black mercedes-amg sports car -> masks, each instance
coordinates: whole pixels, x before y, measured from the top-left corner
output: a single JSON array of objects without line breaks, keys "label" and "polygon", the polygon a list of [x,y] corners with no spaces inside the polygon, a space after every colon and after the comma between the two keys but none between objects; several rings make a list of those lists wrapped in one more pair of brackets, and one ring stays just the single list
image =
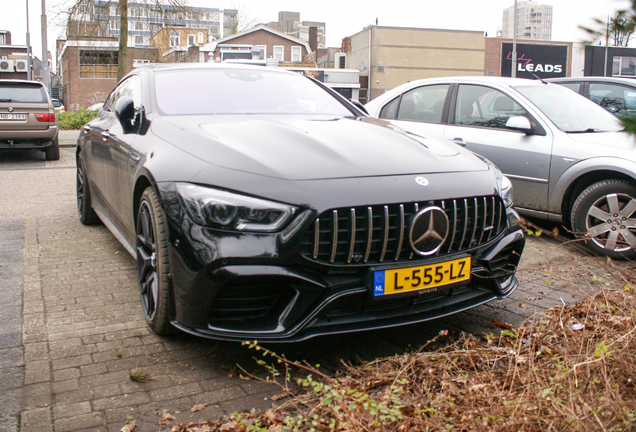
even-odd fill
[{"label": "black mercedes-amg sports car", "polygon": [[82,224],[104,223],[137,261],[141,298],[146,319],[154,333],[165,334],[177,328],[200,336],[230,340],[295,341],[318,335],[391,327],[446,316],[510,294],[518,284],[514,274],[525,242],[512,206],[511,184],[492,163],[454,144],[407,133],[384,121],[370,118],[350,102],[312,78],[270,67],[210,63],[161,65],[137,68],[116,86],[95,119],[84,126],[77,145],[77,205]]}]

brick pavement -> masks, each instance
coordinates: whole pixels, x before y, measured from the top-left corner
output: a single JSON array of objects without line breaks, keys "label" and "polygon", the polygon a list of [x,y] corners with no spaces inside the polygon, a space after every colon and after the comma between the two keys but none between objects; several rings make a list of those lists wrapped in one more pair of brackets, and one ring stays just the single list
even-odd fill
[{"label": "brick pavement", "polygon": [[[36,154],[0,155],[0,267],[1,321],[0,344],[0,378],[4,390],[0,400],[0,430],[17,430],[19,420],[22,431],[118,431],[131,418],[139,425],[138,431],[170,430],[171,426],[160,426],[158,413],[166,409],[181,422],[212,418],[237,411],[268,408],[272,405],[271,397],[279,392],[277,386],[236,378],[235,363],[252,368],[251,353],[238,344],[205,340],[182,335],[165,338],[154,335],[147,328],[141,308],[136,280],[136,263],[104,226],[86,227],[78,222],[75,207],[75,168],[72,148],[63,148],[60,161],[46,162]],[[300,344],[273,346],[274,350],[296,359],[304,358],[328,367],[337,365],[339,358],[352,360],[391,355],[425,342],[442,329],[479,333],[497,331],[492,319],[517,325],[536,310],[541,310],[580,298],[595,286],[589,275],[593,272],[601,278],[610,277],[598,263],[575,251],[541,239],[530,239],[519,273],[522,285],[510,298],[441,320],[398,329],[314,339]],[[144,367],[152,379],[144,383],[130,381],[129,370]],[[209,404],[204,410],[191,414],[190,407],[204,403]],[[20,289],[22,302],[21,317],[19,313]]]}]

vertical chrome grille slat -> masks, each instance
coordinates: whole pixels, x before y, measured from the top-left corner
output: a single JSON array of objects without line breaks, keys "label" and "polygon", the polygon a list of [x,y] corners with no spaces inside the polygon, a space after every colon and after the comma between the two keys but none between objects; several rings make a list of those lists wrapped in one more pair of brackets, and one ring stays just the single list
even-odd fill
[{"label": "vertical chrome grille slat", "polygon": [[337,210],[333,210],[333,228],[332,247],[332,251],[330,261],[332,264],[335,260],[337,250],[338,236],[338,212]]},{"label": "vertical chrome grille slat", "polygon": [[483,213],[482,221],[480,227],[481,232],[480,235],[478,244],[481,244],[485,233],[486,224],[487,216],[487,204],[486,197],[482,198],[483,203],[482,208],[483,206],[483,210],[482,215]]},{"label": "vertical chrome grille slat", "polygon": [[320,218],[317,218],[315,224],[314,241],[314,245],[313,258],[316,259],[318,258],[319,249],[320,241]]},{"label": "vertical chrome grille slat", "polygon": [[450,253],[455,239],[457,223],[457,209],[456,200],[453,200],[452,203],[453,220],[452,223],[452,234],[449,246],[447,252],[448,253]]},{"label": "vertical chrome grille slat", "polygon": [[309,259],[337,265],[353,265],[367,263],[380,263],[390,261],[407,261],[416,257],[409,245],[407,239],[409,227],[407,224],[417,212],[430,205],[436,205],[444,210],[449,219],[449,234],[443,248],[434,255],[441,256],[464,252],[489,243],[500,235],[506,226],[505,206],[499,196],[485,196],[451,199],[422,203],[403,203],[372,205],[364,207],[331,209],[319,215],[301,243],[301,253]]},{"label": "vertical chrome grille slat", "polygon": [[364,258],[365,263],[368,261],[370,254],[372,246],[373,234],[373,209],[369,206],[367,209],[368,230],[367,243],[367,247]]},{"label": "vertical chrome grille slat", "polygon": [[[383,214],[384,218],[384,236],[382,250],[379,261],[383,263],[385,256],[388,244],[389,236],[389,228],[390,224],[389,217],[389,209],[387,205],[385,205]],[[371,209],[370,206],[369,209]]]},{"label": "vertical chrome grille slat", "polygon": [[462,234],[462,238],[460,242],[458,250],[459,249],[460,251],[463,247],[463,246],[468,228],[468,206],[467,199],[463,199],[464,207],[464,228]]},{"label": "vertical chrome grille slat", "polygon": [[351,227],[350,232],[351,230],[350,243],[349,252],[347,260],[347,263],[351,263],[353,256],[355,246],[356,230],[357,229],[356,224],[356,219],[355,208],[351,208],[350,211],[351,223],[350,221]]},{"label": "vertical chrome grille slat", "polygon": [[473,229],[470,241],[468,247],[470,248],[474,246],[473,241],[474,241],[477,229],[478,209],[477,197],[473,199],[474,202]]},{"label": "vertical chrome grille slat", "polygon": [[397,247],[395,261],[398,261],[400,256],[404,237],[405,222],[404,209],[404,205],[400,203],[399,207],[398,222],[398,226],[399,234]]},{"label": "vertical chrome grille slat", "polygon": [[492,227],[490,230],[488,237],[485,241],[490,241],[494,233],[495,235],[499,232],[492,232],[494,231],[495,215],[497,214],[496,210],[496,206],[497,202],[495,199],[495,197],[491,197],[490,202],[491,200],[492,216],[490,222],[490,227]]},{"label": "vertical chrome grille slat", "polygon": [[498,200],[499,215],[497,227],[497,234],[499,233],[501,228],[501,224],[502,218],[505,218],[505,208],[503,208],[503,204],[499,201]]}]

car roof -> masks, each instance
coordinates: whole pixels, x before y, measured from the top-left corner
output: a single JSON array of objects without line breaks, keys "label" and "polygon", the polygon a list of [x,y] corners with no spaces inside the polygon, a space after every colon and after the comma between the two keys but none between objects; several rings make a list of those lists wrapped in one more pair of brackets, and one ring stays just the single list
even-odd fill
[{"label": "car roof", "polygon": [[624,84],[629,86],[636,87],[636,79],[619,77],[611,77],[585,76],[583,77],[563,77],[546,79],[546,81],[558,83],[559,82],[585,82],[583,81],[592,82],[604,82],[611,83]]},{"label": "car roof", "polygon": [[295,73],[289,71],[277,68],[255,65],[236,63],[215,63],[207,62],[205,63],[155,63],[142,65],[135,68],[135,70],[144,71],[172,70],[211,69],[249,70],[260,71],[266,70],[270,72],[293,74]]}]

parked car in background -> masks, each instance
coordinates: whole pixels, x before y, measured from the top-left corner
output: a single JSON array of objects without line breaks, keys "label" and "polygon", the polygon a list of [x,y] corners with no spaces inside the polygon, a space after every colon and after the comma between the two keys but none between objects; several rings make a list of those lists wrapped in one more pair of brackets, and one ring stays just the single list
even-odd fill
[{"label": "parked car in background", "polygon": [[90,110],[100,110],[102,107],[104,103],[103,102],[99,102],[92,105],[87,109]]},{"label": "parked car in background", "polygon": [[626,116],[632,118],[636,118],[636,80],[627,78],[611,77],[568,77],[566,78],[558,78],[546,79],[546,81],[555,83],[568,88],[590,99],[610,112],[618,116]]},{"label": "parked car in background", "polygon": [[59,148],[58,135],[59,127],[53,104],[45,88],[40,82],[20,80],[0,80],[0,150],[33,149],[44,151],[46,160],[59,160]]},{"label": "parked car in background", "polygon": [[198,336],[233,340],[294,341],[319,335],[398,326],[452,314],[510,294],[518,284],[514,274],[525,242],[512,203],[510,182],[492,164],[454,145],[397,131],[389,123],[368,117],[339,95],[310,78],[284,70],[234,64],[182,64],[137,67],[114,88],[96,117],[83,127],[77,145],[77,203],[80,221],[86,225],[103,221],[137,261],[141,299],[146,319],[154,333],[167,333],[175,327]]},{"label": "parked car in background", "polygon": [[636,259],[636,149],[634,137],[625,133],[617,118],[587,99],[561,86],[533,80],[492,77],[455,77],[414,81],[391,90],[365,105],[370,115],[387,120],[412,134],[448,139],[491,160],[514,184],[515,207],[523,214],[562,222],[573,229],[594,252],[616,258]]},{"label": "parked car in background", "polygon": [[56,112],[65,112],[65,107],[61,102],[60,100],[56,99],[52,99],[52,102]]}]

